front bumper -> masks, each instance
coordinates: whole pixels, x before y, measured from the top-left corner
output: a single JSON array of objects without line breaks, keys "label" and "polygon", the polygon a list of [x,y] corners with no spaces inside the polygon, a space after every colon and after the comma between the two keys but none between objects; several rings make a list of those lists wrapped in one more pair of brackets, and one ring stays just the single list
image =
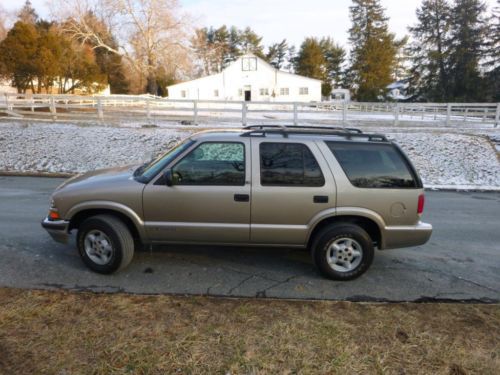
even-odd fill
[{"label": "front bumper", "polygon": [[383,235],[383,242],[382,249],[388,249],[408,247],[419,246],[425,244],[430,239],[432,232],[432,225],[427,223],[419,222],[418,224],[411,226],[391,226],[385,227]]},{"label": "front bumper", "polygon": [[61,220],[52,221],[45,217],[41,224],[43,228],[47,230],[47,231],[54,240],[61,243],[67,243],[69,239],[69,234],[68,230],[69,226],[69,221]]}]

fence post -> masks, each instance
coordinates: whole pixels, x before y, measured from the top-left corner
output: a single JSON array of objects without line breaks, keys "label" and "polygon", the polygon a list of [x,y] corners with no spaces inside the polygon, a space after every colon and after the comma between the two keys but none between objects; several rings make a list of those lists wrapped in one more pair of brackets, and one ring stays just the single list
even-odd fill
[{"label": "fence post", "polygon": [[347,107],[348,105],[346,101],[345,100],[342,104],[342,123],[345,127],[347,120]]},{"label": "fence post", "polygon": [[97,99],[97,109],[98,119],[102,121],[104,118],[102,102],[102,100],[99,96]]},{"label": "fence post", "polygon": [[193,121],[195,125],[198,123],[198,103],[195,99],[193,102]]},{"label": "fence post", "polygon": [[395,107],[394,108],[394,118],[395,116],[394,124],[395,126],[399,125],[399,113],[400,109],[399,107],[399,103],[396,103]]},{"label": "fence post", "polygon": [[498,127],[500,120],[500,103],[497,103],[495,119],[495,128]]},{"label": "fence post", "polygon": [[57,119],[57,115],[56,110],[55,101],[53,96],[51,96],[50,99],[50,111],[52,115],[53,120],[55,120]]},{"label": "fence post", "polygon": [[148,123],[151,118],[150,103],[150,99],[148,96],[146,99],[146,116],[148,121]]},{"label": "fence post", "polygon": [[452,106],[451,103],[448,103],[447,106],[446,124],[448,126],[450,125],[451,117]]},{"label": "fence post", "polygon": [[298,119],[297,104],[295,101],[293,104],[293,123],[294,125],[298,125]]},{"label": "fence post", "polygon": [[6,93],[4,93],[5,99],[5,103],[7,111],[8,110],[13,110],[9,107],[9,103],[8,94]]},{"label": "fence post", "polygon": [[242,125],[245,126],[247,125],[247,106],[246,102],[242,102]]}]

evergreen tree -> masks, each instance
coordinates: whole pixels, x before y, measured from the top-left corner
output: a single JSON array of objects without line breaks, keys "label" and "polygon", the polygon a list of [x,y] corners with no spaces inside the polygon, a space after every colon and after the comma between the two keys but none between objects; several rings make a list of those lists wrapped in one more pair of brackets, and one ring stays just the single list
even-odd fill
[{"label": "evergreen tree", "polygon": [[379,0],[353,0],[353,4],[350,8],[350,14],[352,25],[349,31],[350,35],[349,40],[352,46],[351,55],[350,77],[354,91],[354,97],[361,101],[374,101],[384,97],[387,91],[387,86],[392,82],[396,53],[394,35],[388,32],[387,19]]},{"label": "evergreen tree", "polygon": [[484,68],[486,72],[485,79],[485,98],[487,101],[498,102],[500,101],[500,0],[497,0],[496,6],[492,8],[492,13],[488,21],[489,27],[487,30],[486,55],[486,61],[484,65]]},{"label": "evergreen tree", "polygon": [[330,88],[325,87],[323,95],[328,97],[331,93],[331,89],[335,86],[340,86],[343,79],[342,65],[344,64],[346,53],[345,49],[340,45],[335,43],[332,38],[328,37],[320,39],[320,44],[325,60],[325,70],[326,78],[325,85],[330,85]]},{"label": "evergreen tree", "polygon": [[282,39],[284,40],[279,43],[275,43],[270,46],[266,55],[267,61],[277,69],[283,69],[286,63],[287,53],[289,48],[286,39]]},{"label": "evergreen tree", "polygon": [[446,101],[450,98],[449,69],[449,47],[448,43],[451,18],[451,8],[446,0],[424,0],[420,8],[416,11],[418,22],[415,26],[409,28],[415,42],[410,46],[409,50],[412,57],[411,79],[410,87],[411,91],[415,96],[425,100],[440,102]]},{"label": "evergreen tree", "polygon": [[259,57],[264,59],[266,58],[263,51],[262,41],[262,37],[258,36],[249,26],[240,32],[239,39],[240,51],[243,53],[252,53]]},{"label": "evergreen tree", "polygon": [[4,72],[11,80],[20,93],[25,93],[30,86],[34,89],[33,85],[33,81],[37,74],[37,65],[36,67],[37,52],[38,34],[35,25],[17,21],[8,33],[6,38],[0,44],[0,64],[2,65]]},{"label": "evergreen tree", "polygon": [[302,44],[295,60],[295,71],[297,74],[323,81],[322,88],[322,95],[326,96],[330,94],[332,89],[331,84],[328,78],[326,69],[327,61],[325,58],[324,51],[320,42],[317,38],[306,38]]},{"label": "evergreen tree", "polygon": [[34,24],[36,23],[38,19],[38,15],[29,0],[26,0],[25,4],[23,6],[19,12],[18,15],[19,22],[20,21],[27,24]]},{"label": "evergreen tree", "polygon": [[463,102],[478,101],[484,100],[485,94],[483,80],[479,71],[479,65],[481,60],[484,55],[485,39],[486,39],[484,18],[485,6],[480,0],[455,0],[452,11],[450,34],[450,82],[452,86],[451,91],[454,100]]}]

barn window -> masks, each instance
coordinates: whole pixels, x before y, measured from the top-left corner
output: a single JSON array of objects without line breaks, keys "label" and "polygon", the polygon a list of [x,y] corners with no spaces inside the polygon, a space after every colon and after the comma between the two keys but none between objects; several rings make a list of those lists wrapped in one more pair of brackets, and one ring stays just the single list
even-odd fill
[{"label": "barn window", "polygon": [[289,88],[280,88],[280,95],[283,96],[288,96],[289,94]]},{"label": "barn window", "polygon": [[219,97],[219,90],[214,90],[214,97]]},{"label": "barn window", "polygon": [[266,88],[261,88],[260,91],[260,95],[263,96],[268,96],[269,94],[269,90]]},{"label": "barn window", "polygon": [[299,89],[299,94],[302,95],[307,95],[309,94],[308,87],[302,87],[300,88]]},{"label": "barn window", "polygon": [[181,92],[181,96],[182,98],[186,98],[187,97],[187,93],[186,90],[182,90]]},{"label": "barn window", "polygon": [[245,57],[247,58],[242,58],[242,70],[245,71],[256,71],[257,69],[257,58],[253,57]]},{"label": "barn window", "polygon": [[241,96],[239,97],[243,96],[243,91],[244,90],[240,89],[238,91],[238,96]]}]

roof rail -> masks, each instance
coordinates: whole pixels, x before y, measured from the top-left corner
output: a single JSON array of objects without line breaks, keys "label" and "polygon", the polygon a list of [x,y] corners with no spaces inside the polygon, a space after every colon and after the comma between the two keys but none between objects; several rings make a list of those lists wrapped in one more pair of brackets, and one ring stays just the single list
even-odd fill
[{"label": "roof rail", "polygon": [[326,126],[281,125],[249,125],[242,128],[246,131],[241,134],[241,136],[250,136],[255,135],[264,136],[267,134],[280,134],[287,138],[289,134],[299,134],[312,135],[316,134],[321,135],[330,135],[343,136],[349,139],[352,138],[364,138],[370,141],[378,141],[387,142],[387,138],[381,134],[371,134],[363,133],[360,129]]}]

